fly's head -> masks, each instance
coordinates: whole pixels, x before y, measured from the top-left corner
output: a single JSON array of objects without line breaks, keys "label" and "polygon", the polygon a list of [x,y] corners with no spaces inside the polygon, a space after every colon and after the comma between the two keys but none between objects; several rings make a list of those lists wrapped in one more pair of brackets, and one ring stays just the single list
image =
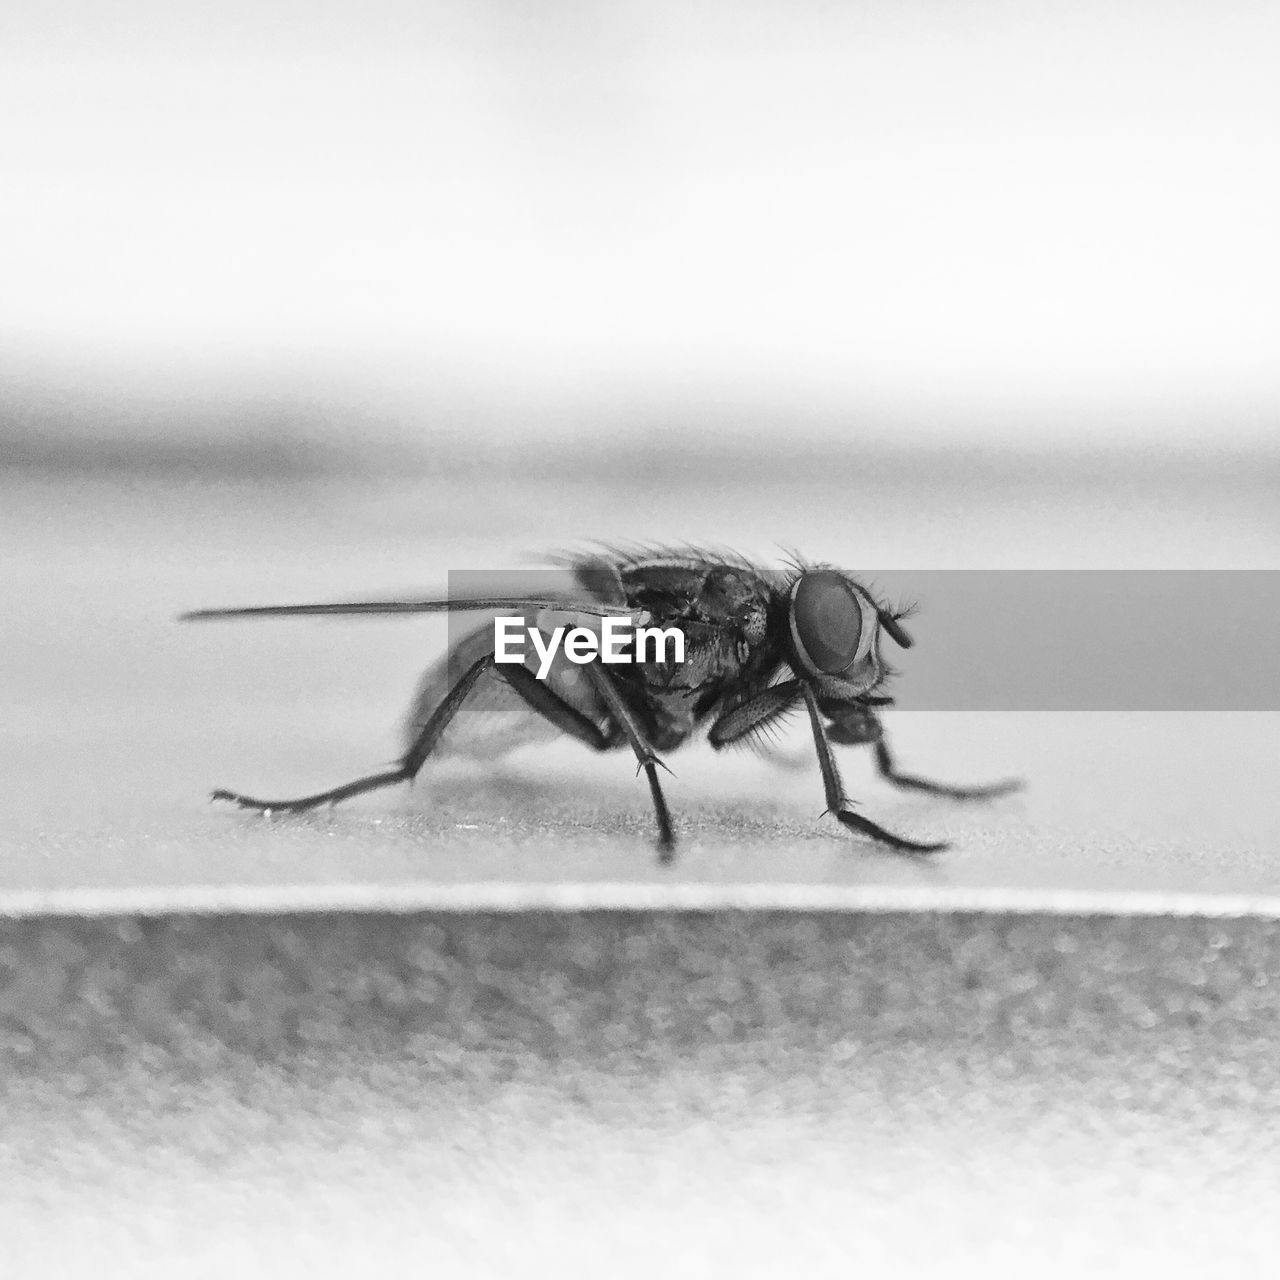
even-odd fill
[{"label": "fly's head", "polygon": [[881,634],[886,634],[904,649],[913,643],[897,617],[878,603],[864,587],[847,574],[832,568],[804,569],[791,584],[788,599],[788,632],[791,664],[797,676],[808,681],[823,700],[841,702],[870,696],[892,672],[880,653]]}]

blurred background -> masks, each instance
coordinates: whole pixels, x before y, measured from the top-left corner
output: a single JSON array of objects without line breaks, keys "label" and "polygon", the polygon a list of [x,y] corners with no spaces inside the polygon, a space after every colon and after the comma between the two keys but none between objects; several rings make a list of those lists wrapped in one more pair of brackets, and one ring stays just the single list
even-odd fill
[{"label": "blurred background", "polygon": [[0,249],[5,455],[28,464],[197,452],[205,463],[243,449],[296,464],[346,449],[373,463],[395,445],[423,454],[572,443],[576,458],[615,446],[728,450],[760,443],[852,453],[877,446],[1255,449],[1269,443],[1280,397],[1277,365],[1280,181],[1274,158],[1279,20],[1269,4],[947,4],[507,3],[124,3],[8,4],[0,21]]}]

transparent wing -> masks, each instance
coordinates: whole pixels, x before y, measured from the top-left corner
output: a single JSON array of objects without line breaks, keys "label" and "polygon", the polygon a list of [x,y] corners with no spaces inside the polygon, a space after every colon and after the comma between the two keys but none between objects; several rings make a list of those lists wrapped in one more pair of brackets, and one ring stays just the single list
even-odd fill
[{"label": "transparent wing", "polygon": [[[499,668],[490,669],[480,678],[462,710],[445,733],[436,753],[489,760],[525,744],[550,741],[562,735],[559,729],[532,709],[505,681]],[[492,625],[486,623],[459,640],[452,649],[429,667],[419,681],[403,725],[403,741],[406,748],[414,741],[459,674],[494,647]],[[554,661],[548,678],[551,688],[572,707],[599,724],[605,717],[604,710],[577,670],[561,653]]]},{"label": "transparent wing", "polygon": [[625,605],[604,603],[585,594],[578,596],[567,595],[433,598],[429,599],[368,601],[237,607],[194,610],[179,615],[181,621],[245,618],[410,614],[490,610],[521,612],[531,609],[556,609],[595,616],[618,615],[629,612]]}]

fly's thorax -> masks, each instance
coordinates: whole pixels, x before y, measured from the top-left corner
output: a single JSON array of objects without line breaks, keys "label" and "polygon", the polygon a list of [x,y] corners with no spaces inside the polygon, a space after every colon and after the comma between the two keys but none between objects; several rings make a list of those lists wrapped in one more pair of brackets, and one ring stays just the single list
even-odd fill
[{"label": "fly's thorax", "polygon": [[685,637],[683,661],[645,662],[640,668],[645,683],[652,689],[694,692],[740,677],[746,652],[732,629],[711,627],[700,623],[670,623]]},{"label": "fly's thorax", "polygon": [[598,663],[610,668],[628,668],[647,665],[684,664],[684,634],[678,626],[650,625],[654,620],[641,609],[626,613],[615,611],[600,612],[552,605],[494,619],[494,652],[498,664],[523,663],[540,680],[548,680],[551,671]]},{"label": "fly's thorax", "polygon": [[673,624],[680,626],[686,636],[686,660],[679,671],[669,674],[669,684],[694,691],[727,681],[736,680],[765,660],[770,640],[770,609],[773,593],[759,574],[731,565],[717,565],[705,570],[697,589]]},{"label": "fly's thorax", "polygon": [[[591,631],[599,636],[602,631],[604,619],[602,615],[555,608],[544,608],[524,615],[528,625],[543,631],[547,635],[552,635],[557,628],[563,628],[565,633],[575,628],[580,628]],[[631,626],[638,625],[643,615],[637,613],[633,615],[608,615],[619,618]]]},{"label": "fly's thorax", "polygon": [[710,569],[705,576],[697,605],[697,614],[702,617],[731,624],[750,643],[758,643],[765,635],[769,597],[768,589],[759,574],[731,566],[717,566]]},{"label": "fly's thorax", "polygon": [[588,632],[595,636],[597,649],[603,651],[607,640],[613,650],[625,653],[630,651],[633,635],[637,628],[648,625],[648,616],[639,611],[628,614],[595,614],[555,608],[545,608],[525,615],[526,626],[551,639],[559,631],[562,640],[575,631]]}]

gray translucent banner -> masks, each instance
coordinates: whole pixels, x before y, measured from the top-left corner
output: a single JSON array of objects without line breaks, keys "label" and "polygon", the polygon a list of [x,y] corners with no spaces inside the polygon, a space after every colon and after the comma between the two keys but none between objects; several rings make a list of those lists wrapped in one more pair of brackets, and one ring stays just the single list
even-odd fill
[{"label": "gray translucent banner", "polygon": [[[877,599],[893,609],[909,604],[915,609],[905,624],[916,644],[906,651],[882,635],[881,652],[901,674],[886,687],[900,708],[917,710],[1280,711],[1280,571],[1239,570],[1075,571],[909,571],[849,570]],[[565,571],[467,570],[449,574],[450,599],[458,601],[493,595],[588,598]],[[454,645],[482,625],[492,628],[492,613],[451,613],[450,630]],[[781,590],[788,572],[769,567],[764,574]]]}]

